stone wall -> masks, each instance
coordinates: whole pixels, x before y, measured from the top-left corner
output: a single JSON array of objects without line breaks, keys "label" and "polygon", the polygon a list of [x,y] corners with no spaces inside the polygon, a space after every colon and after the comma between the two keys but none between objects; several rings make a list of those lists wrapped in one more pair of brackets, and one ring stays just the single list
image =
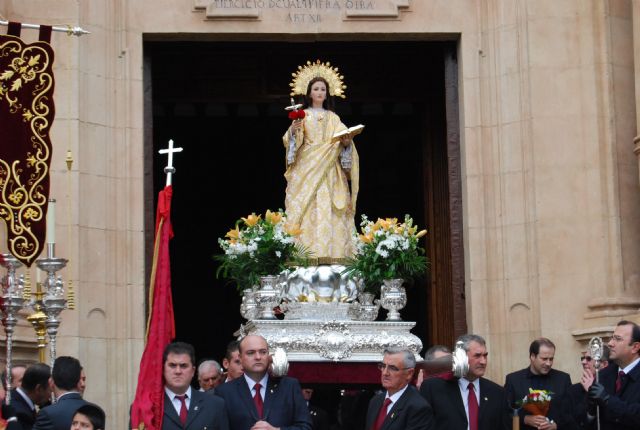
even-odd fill
[{"label": "stone wall", "polygon": [[[143,38],[158,40],[294,40],[458,39],[459,60],[466,281],[469,330],[487,336],[490,352],[489,376],[501,384],[506,373],[526,366],[528,345],[535,336],[548,336],[557,344],[556,367],[579,376],[578,352],[592,334],[606,334],[620,317],[640,320],[640,203],[638,162],[633,153],[639,113],[634,61],[638,61],[639,0],[607,0],[528,1],[524,0],[379,0],[349,1],[219,0],[58,1],[55,5],[36,0],[0,1],[0,13],[13,21],[81,25],[93,33],[80,39],[56,33],[52,41],[57,54],[56,119],[53,132],[52,196],[58,197],[59,254],[72,260],[64,278],[74,280],[79,309],[65,312],[59,353],[79,356],[88,371],[87,398],[106,406],[113,425],[122,428],[133,396],[144,327],[143,156]],[[64,160],[68,148],[76,159],[70,173],[66,171]],[[28,327],[22,327],[21,338],[31,337]]]}]

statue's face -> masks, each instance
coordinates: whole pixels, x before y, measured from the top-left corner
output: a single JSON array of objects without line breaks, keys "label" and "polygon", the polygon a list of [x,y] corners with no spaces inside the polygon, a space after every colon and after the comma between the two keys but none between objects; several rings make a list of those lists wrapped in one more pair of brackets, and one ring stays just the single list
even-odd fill
[{"label": "statue's face", "polygon": [[314,83],[313,83],[311,88],[310,95],[311,100],[316,104],[322,104],[327,97],[326,90],[326,86],[324,82],[319,81]]}]

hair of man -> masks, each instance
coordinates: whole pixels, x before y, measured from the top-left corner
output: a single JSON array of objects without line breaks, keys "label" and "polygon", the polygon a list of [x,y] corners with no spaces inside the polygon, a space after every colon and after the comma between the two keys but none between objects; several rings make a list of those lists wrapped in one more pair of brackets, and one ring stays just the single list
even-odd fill
[{"label": "hair of man", "polygon": [[555,350],[556,348],[555,344],[549,339],[547,338],[541,337],[537,339],[536,339],[530,344],[529,353],[530,357],[532,355],[537,356],[540,352],[540,347],[543,346]]},{"label": "hair of man", "polygon": [[227,347],[224,358],[228,359],[226,360],[231,360],[233,352],[238,351],[239,351],[239,343],[241,343],[237,340],[235,340],[230,342],[227,346]]},{"label": "hair of man", "polygon": [[259,335],[253,334],[249,334],[241,339],[238,344],[238,350],[241,355],[242,353],[242,345],[245,340],[250,337],[255,337],[260,338],[264,341],[266,345],[267,351],[269,350],[269,346],[268,343],[264,337]]},{"label": "hair of man", "polygon": [[181,355],[184,354],[189,356],[191,361],[192,366],[195,365],[195,352],[194,347],[190,344],[183,342],[172,342],[165,347],[163,354],[163,366],[166,362],[169,354]]},{"label": "hair of man", "polygon": [[22,387],[25,392],[31,392],[35,390],[38,385],[46,387],[51,376],[51,369],[49,365],[42,363],[36,363],[31,365],[27,368],[23,377]]},{"label": "hair of man", "polygon": [[384,355],[388,355],[403,354],[403,367],[406,369],[410,369],[415,368],[416,362],[415,355],[409,350],[405,348],[395,347],[389,347],[384,350]]},{"label": "hair of man", "polygon": [[199,374],[213,367],[214,368],[218,371],[218,373],[222,372],[222,370],[221,366],[216,360],[210,359],[205,359],[199,364],[197,369]]},{"label": "hair of man", "polygon": [[435,354],[438,352],[446,353],[447,354],[451,354],[451,350],[447,347],[443,345],[434,345],[428,349],[425,353],[424,360],[427,361],[431,361],[435,359]]},{"label": "hair of man", "polygon": [[105,430],[105,420],[106,422],[105,412],[97,405],[91,403],[87,403],[77,409],[74,415],[79,413],[87,417],[93,426],[94,430]]},{"label": "hair of man", "polygon": [[457,339],[456,343],[458,342],[462,342],[462,347],[465,352],[469,352],[469,346],[471,342],[474,342],[484,346],[486,346],[486,342],[484,338],[482,336],[474,334],[464,334]]},{"label": "hair of man", "polygon": [[640,326],[637,324],[631,321],[626,320],[622,320],[616,324],[618,325],[616,326],[621,326],[630,325],[632,328],[631,337],[629,346],[634,343],[636,342],[640,342]]},{"label": "hair of man", "polygon": [[76,390],[81,377],[82,366],[77,358],[69,356],[61,356],[56,358],[51,374],[55,385],[59,389],[70,391]]}]

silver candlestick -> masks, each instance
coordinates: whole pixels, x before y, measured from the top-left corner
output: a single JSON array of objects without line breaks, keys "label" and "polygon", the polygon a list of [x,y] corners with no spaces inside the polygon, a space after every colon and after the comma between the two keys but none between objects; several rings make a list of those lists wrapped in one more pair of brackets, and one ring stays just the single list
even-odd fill
[{"label": "silver candlestick", "polygon": [[56,356],[56,339],[59,327],[61,322],[59,316],[62,311],[67,308],[67,300],[64,289],[64,284],[61,277],[56,275],[58,271],[65,267],[68,261],[67,259],[55,257],[55,244],[47,243],[48,253],[47,258],[41,258],[36,261],[37,266],[47,274],[43,283],[44,291],[44,296],[42,300],[42,309],[46,316],[45,324],[50,342],[50,364],[53,368]]},{"label": "silver candlestick", "polygon": [[[17,320],[16,316],[20,310],[24,307],[25,301],[23,296],[24,282],[24,278],[21,274],[18,278],[16,271],[23,264],[11,254],[0,254],[0,264],[7,270],[7,274],[2,278],[2,303],[1,307],[3,316],[2,321],[6,335],[6,390],[8,394],[11,389],[12,348],[13,336]],[[10,396],[6,395],[6,405],[10,404]]]}]

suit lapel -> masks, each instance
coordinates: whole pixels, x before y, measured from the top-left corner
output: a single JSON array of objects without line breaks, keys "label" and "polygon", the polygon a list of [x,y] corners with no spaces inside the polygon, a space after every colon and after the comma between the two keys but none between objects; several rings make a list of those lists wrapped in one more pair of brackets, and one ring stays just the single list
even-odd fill
[{"label": "suit lapel", "polygon": [[192,389],[191,391],[192,399],[191,397],[186,423],[184,427],[188,429],[192,422],[197,416],[200,413],[201,407],[200,403],[203,401],[204,396],[205,395],[196,390]]},{"label": "suit lapel", "polygon": [[264,420],[267,421],[273,405],[276,401],[275,400],[279,394],[278,386],[280,381],[268,376],[267,388],[265,392],[265,397],[263,406],[263,410]]},{"label": "suit lapel", "polygon": [[245,406],[246,410],[250,411],[252,418],[256,421],[260,420],[257,413],[257,410],[247,383],[243,375],[231,382],[236,383],[236,387],[238,391],[238,396],[243,402]]},{"label": "suit lapel", "polygon": [[165,392],[164,412],[164,416],[174,421],[176,425],[182,428],[182,424],[180,420],[179,416],[176,411],[172,401]]},{"label": "suit lapel", "polygon": [[625,392],[630,380],[631,380],[635,383],[638,383],[637,382],[640,377],[640,363],[639,363],[634,366],[634,368],[623,378],[623,382],[621,390],[620,395],[621,398],[626,399],[626,396],[624,396]]},{"label": "suit lapel", "polygon": [[455,408],[457,412],[462,418],[464,422],[468,424],[467,414],[465,410],[461,392],[459,384],[458,379],[453,379],[448,382],[449,392],[449,396],[452,400]]},{"label": "suit lapel", "polygon": [[380,429],[381,430],[387,429],[393,425],[394,421],[401,413],[404,407],[406,402],[409,395],[409,391],[412,387],[409,385],[405,391],[398,400],[398,401],[393,404],[391,408],[388,412],[386,417]]},{"label": "suit lapel", "polygon": [[376,418],[383,403],[383,399],[385,398],[385,394],[377,394],[373,399],[371,403],[371,407],[368,414],[367,419],[367,425],[366,430],[370,430],[373,425]]},{"label": "suit lapel", "polygon": [[486,414],[489,407],[489,404],[492,399],[489,398],[487,385],[485,380],[482,378],[480,378],[479,383],[480,388],[479,397],[480,395],[479,402],[479,408],[478,425],[480,429],[482,426],[483,419]]}]

